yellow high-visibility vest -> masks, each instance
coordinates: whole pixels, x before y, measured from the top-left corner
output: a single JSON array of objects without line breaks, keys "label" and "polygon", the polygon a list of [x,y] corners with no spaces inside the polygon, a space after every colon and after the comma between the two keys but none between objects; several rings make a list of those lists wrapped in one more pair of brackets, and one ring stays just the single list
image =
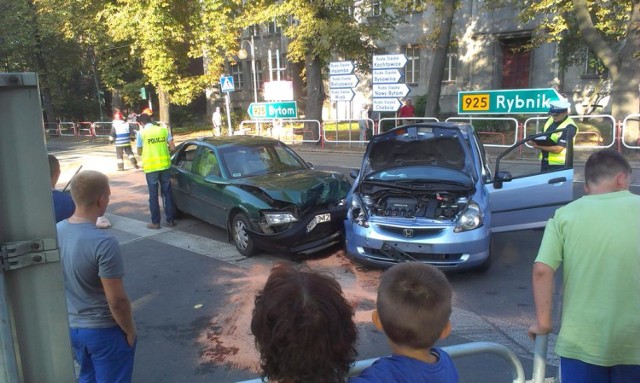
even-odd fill
[{"label": "yellow high-visibility vest", "polygon": [[[566,157],[566,148],[559,153],[548,152],[548,157],[547,157],[549,165],[565,165]],[[557,126],[556,130],[558,131],[550,134],[549,139],[557,143],[559,139],[563,132],[559,130],[561,130],[565,128],[570,125],[575,125],[577,130],[577,126],[573,120],[568,116],[561,124]],[[553,118],[549,117],[544,126],[542,131],[546,132],[553,123]],[[539,159],[542,160],[543,156],[542,151],[539,155]],[[575,142],[575,134],[577,131],[574,133],[573,139]]]},{"label": "yellow high-visibility vest", "polygon": [[164,127],[156,125],[147,125],[140,133],[142,137],[143,150],[142,154],[143,168],[145,173],[155,172],[167,169],[170,167],[170,154],[167,140],[168,138],[168,130]]}]

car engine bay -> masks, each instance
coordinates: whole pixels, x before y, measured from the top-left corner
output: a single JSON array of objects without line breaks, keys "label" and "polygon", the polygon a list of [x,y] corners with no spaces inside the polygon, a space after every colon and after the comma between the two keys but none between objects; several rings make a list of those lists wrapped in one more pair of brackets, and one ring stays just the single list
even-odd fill
[{"label": "car engine bay", "polygon": [[365,194],[361,195],[362,201],[371,216],[395,217],[408,218],[426,218],[442,220],[454,220],[463,209],[468,205],[469,198],[467,193],[457,193],[445,191],[414,193],[405,193],[394,191],[386,191],[373,194]]}]

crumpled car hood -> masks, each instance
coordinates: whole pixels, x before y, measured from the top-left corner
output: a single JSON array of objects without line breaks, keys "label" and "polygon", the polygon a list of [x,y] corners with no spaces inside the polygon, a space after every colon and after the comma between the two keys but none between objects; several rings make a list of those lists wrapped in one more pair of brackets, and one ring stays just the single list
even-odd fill
[{"label": "crumpled car hood", "polygon": [[274,174],[270,174],[244,178],[238,181],[236,185],[245,185],[254,187],[260,189],[274,199],[295,204],[299,207],[303,208],[314,205],[336,203],[345,198],[351,186],[349,182],[343,174],[335,172],[330,172],[306,169],[297,171]]},{"label": "crumpled car hood", "polygon": [[362,170],[364,176],[381,170],[406,166],[433,166],[462,171],[468,174],[472,173],[473,165],[470,153],[463,134],[456,124],[450,123],[432,123],[406,127],[400,127],[373,137],[367,148],[364,158]]}]

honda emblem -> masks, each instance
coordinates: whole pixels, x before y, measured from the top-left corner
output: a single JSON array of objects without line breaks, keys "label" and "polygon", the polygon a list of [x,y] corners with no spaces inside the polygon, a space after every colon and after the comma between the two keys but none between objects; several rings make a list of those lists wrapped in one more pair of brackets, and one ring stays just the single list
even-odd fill
[{"label": "honda emblem", "polygon": [[414,233],[414,230],[412,229],[403,229],[403,235],[408,238],[409,238],[413,237]]}]

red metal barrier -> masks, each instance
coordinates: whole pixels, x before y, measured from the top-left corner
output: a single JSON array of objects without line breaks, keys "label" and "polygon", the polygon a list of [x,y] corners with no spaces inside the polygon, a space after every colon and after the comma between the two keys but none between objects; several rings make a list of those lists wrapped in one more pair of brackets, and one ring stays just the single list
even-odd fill
[{"label": "red metal barrier", "polygon": [[91,137],[95,136],[94,130],[92,122],[79,122],[77,123],[76,124],[76,135],[81,136],[91,136]]}]

